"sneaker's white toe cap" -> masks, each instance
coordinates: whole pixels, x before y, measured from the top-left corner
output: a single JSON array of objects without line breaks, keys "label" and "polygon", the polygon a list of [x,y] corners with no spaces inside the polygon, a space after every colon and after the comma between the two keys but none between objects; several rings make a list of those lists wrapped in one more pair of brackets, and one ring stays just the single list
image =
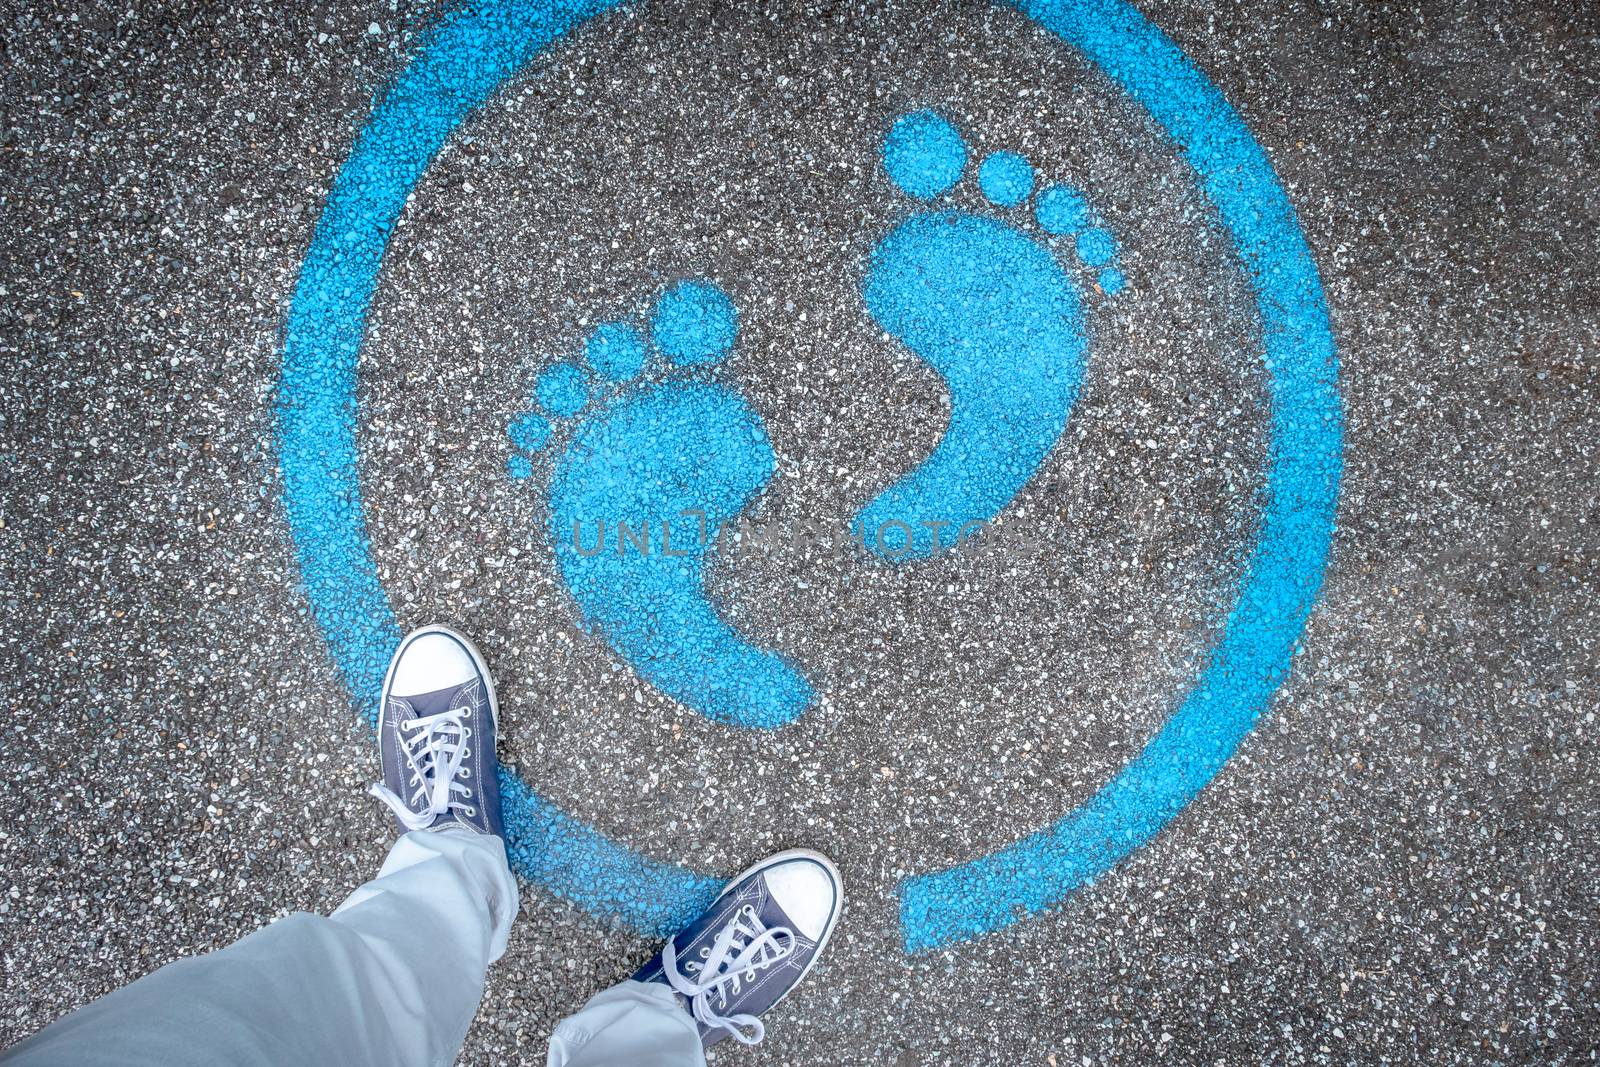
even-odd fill
[{"label": "sneaker's white toe cap", "polygon": [[461,685],[478,676],[477,665],[462,643],[446,633],[435,631],[425,631],[407,638],[395,667],[390,688],[392,695],[403,697],[425,694]]},{"label": "sneaker's white toe cap", "polygon": [[798,933],[814,942],[821,938],[833,919],[838,904],[838,887],[835,878],[829,870],[815,860],[800,858],[779,863],[765,871],[764,876],[771,898],[789,918]]}]

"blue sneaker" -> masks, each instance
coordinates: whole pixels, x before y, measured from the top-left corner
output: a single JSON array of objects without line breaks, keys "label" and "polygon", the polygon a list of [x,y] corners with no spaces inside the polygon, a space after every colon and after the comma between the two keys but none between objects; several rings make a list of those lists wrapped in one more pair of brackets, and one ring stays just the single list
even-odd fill
[{"label": "blue sneaker", "polygon": [[769,857],[728,884],[709,910],[678,934],[634,976],[634,981],[667,983],[677,994],[678,1003],[697,1020],[704,1049],[730,1036],[746,1046],[760,1043],[766,1030],[759,1017],[784,998],[814,965],[832,933],[843,906],[842,886],[837,869],[824,855],[799,848]]},{"label": "blue sneaker", "polygon": [[480,653],[466,637],[446,627],[435,625],[416,630],[404,638],[390,665],[383,690],[378,732],[383,781],[368,790],[392,810],[404,831],[453,828],[501,837],[503,824],[497,776],[496,739],[497,704],[492,680]]}]

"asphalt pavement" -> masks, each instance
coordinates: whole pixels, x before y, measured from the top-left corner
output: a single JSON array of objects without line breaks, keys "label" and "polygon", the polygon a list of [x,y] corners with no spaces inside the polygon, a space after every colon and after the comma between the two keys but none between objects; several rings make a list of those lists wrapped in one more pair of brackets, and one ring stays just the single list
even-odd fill
[{"label": "asphalt pavement", "polygon": [[[0,733],[1,1046],[174,958],[219,947],[292,910],[328,911],[379,866],[393,829],[364,787],[379,773],[361,685],[389,630],[443,621],[474,635],[500,684],[503,763],[574,825],[689,877],[728,874],[784,846],[817,847],[839,862],[849,907],[822,966],[773,1016],[760,1049],[718,1048],[713,1064],[1590,1063],[1600,1057],[1600,660],[1600,135],[1600,22],[1584,3],[1136,3],[1173,50],[1120,43],[1108,0],[1020,9],[974,3],[622,5],[575,25],[499,79],[418,174],[381,149],[360,179],[404,204],[372,275],[357,335],[294,307],[323,246],[357,261],[373,231],[336,235],[329,211],[361,130],[456,8],[404,3],[11,4],[0,54],[0,665],[10,706]],[[1005,497],[989,513],[1017,542],[908,561],[814,540],[705,555],[702,602],[790,688],[793,722],[771,731],[731,721],[672,665],[679,637],[646,627],[614,584],[585,595],[558,557],[566,442],[602,432],[632,390],[649,390],[739,464],[650,452],[638,461],[754,478],[727,510],[763,524],[839,527],[925,461],[960,419],[1000,418],[971,439],[1022,458],[955,457]],[[521,841],[522,911],[460,1062],[539,1062],[553,1022],[655,952],[650,920],[689,898],[605,881],[560,835]],[[906,219],[933,210],[1013,235],[1017,257],[980,267],[1043,271],[1083,349],[1037,382],[1016,384],[1006,363],[935,369],[937,345],[904,340],[938,315],[881,282]],[[634,324],[649,341],[640,378],[570,415],[543,373],[598,358],[585,341],[603,323]],[[1116,806],[1088,855],[1061,841],[1199,691],[1214,695],[1175,758],[1133,784],[1196,794]],[[695,278],[727,295],[738,331],[714,365],[673,366],[659,296]],[[923,171],[885,169],[885,140],[898,118],[933,111],[966,146],[953,186],[919,199]],[[341,434],[348,435],[359,497],[314,488]],[[301,380],[285,357],[304,326],[319,346],[355,337],[345,372],[318,346]],[[328,405],[309,452],[294,443],[296,381]],[[1028,162],[1025,197],[979,164],[1004,150]],[[1266,620],[1232,671],[1211,670],[1255,616]],[[1050,188],[1082,197],[1079,222],[1045,208]],[[965,868],[1051,827],[1065,836]],[[1006,432],[1031,405],[1047,427]]]}]

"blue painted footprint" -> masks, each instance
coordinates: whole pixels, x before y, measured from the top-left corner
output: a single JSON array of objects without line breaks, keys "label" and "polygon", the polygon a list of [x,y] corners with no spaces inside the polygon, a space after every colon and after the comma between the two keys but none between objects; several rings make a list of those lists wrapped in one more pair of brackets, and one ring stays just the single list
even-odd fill
[{"label": "blue painted footprint", "polygon": [[751,644],[731,628],[705,596],[704,563],[720,526],[740,513],[770,481],[776,466],[762,420],[738,393],[721,384],[684,374],[660,384],[634,383],[652,354],[681,370],[718,365],[732,349],[738,329],[737,312],[728,297],[712,283],[690,281],[666,289],[651,315],[649,340],[629,322],[610,322],[593,329],[585,344],[584,363],[558,362],[540,374],[533,390],[539,409],[515,417],[506,430],[515,449],[507,468],[513,478],[531,478],[535,469],[529,455],[543,450],[557,434],[548,417],[582,416],[554,460],[549,489],[550,530],[559,570],[586,622],[642,677],[666,694],[714,720],[751,728],[777,728],[797,718],[814,699],[812,687],[781,657]]},{"label": "blue painted footprint", "polygon": [[[1082,377],[1086,350],[1079,292],[1047,241],[1008,222],[963,210],[923,210],[900,223],[874,250],[862,295],[876,322],[942,375],[950,394],[950,425],[928,458],[865,506],[858,515],[868,546],[892,559],[922,558],[950,545],[969,524],[991,521],[1032,477],[1063,432]],[[968,150],[958,131],[935,112],[922,110],[898,118],[885,140],[883,163],[890,179],[905,193],[929,202],[954,187],[967,168]],[[1108,298],[1124,288],[1114,236],[1097,223],[1082,193],[1068,185],[1048,186],[1034,200],[1035,219],[1046,235],[1071,237],[1081,265],[1097,270],[1098,288]],[[997,209],[1019,208],[1032,195],[1036,176],[1023,156],[1000,150],[986,157],[978,168],[979,189]]]}]

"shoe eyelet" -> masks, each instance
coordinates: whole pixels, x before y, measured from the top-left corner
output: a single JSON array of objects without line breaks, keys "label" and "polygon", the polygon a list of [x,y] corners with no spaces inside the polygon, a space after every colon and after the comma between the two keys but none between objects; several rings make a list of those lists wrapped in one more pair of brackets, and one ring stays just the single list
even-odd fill
[{"label": "shoe eyelet", "polygon": [[459,776],[463,779],[467,779],[471,777],[471,769],[468,767],[461,767],[458,772]]},{"label": "shoe eyelet", "polygon": [[470,748],[463,748],[462,753],[462,759],[470,758],[471,753]]},{"label": "shoe eyelet", "polygon": [[699,949],[699,954],[702,959],[708,958],[710,953],[710,947],[706,946]]},{"label": "shoe eyelet", "polygon": [[468,807],[464,809],[465,813],[468,817],[476,817],[476,809],[473,807]]}]

